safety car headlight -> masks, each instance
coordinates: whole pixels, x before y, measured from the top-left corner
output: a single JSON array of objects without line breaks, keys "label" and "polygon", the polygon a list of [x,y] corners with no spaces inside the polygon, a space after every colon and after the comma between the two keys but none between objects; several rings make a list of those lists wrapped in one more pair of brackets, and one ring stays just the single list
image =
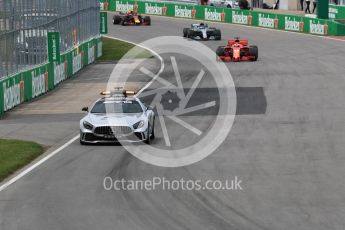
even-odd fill
[{"label": "safety car headlight", "polygon": [[84,121],[83,124],[84,128],[90,130],[94,129],[93,128],[93,125],[86,121]]},{"label": "safety car headlight", "polygon": [[138,129],[144,126],[144,121],[140,121],[136,123],[133,125],[134,130],[135,129]]}]

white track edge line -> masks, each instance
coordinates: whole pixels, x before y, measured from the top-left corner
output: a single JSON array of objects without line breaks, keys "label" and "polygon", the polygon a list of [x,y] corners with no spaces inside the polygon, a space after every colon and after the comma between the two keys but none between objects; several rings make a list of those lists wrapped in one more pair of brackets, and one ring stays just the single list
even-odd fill
[{"label": "white track edge line", "polygon": [[149,87],[152,83],[164,70],[165,66],[163,58],[157,53],[153,50],[147,47],[141,45],[134,42],[133,42],[116,37],[111,36],[107,35],[102,35],[102,36],[107,38],[114,39],[124,42],[126,42],[136,46],[140,47],[149,51],[160,60],[161,64],[161,68],[160,69],[156,75],[154,79],[153,79],[149,82],[143,87],[140,90],[137,94],[138,95]]},{"label": "white track edge line", "polygon": [[[27,168],[14,177],[4,183],[0,186],[0,192],[4,190],[11,185],[29,173],[43,163],[64,149],[70,145],[76,140],[80,137],[77,135],[54,151]],[[111,38],[109,39],[114,39],[125,42],[135,45],[150,51],[151,53],[159,59],[161,63],[161,67],[159,71],[156,76],[157,77],[163,72],[164,68],[164,62],[162,57],[157,53],[151,49],[148,48],[130,41],[119,38],[113,37],[112,36],[102,35],[104,37]],[[153,79],[146,85],[139,91],[141,92],[143,91],[150,86],[150,84],[155,80]]]},{"label": "white track edge line", "polygon": [[0,192],[4,190],[8,187],[13,184],[20,179],[29,173],[43,163],[58,153],[63,150],[70,145],[76,140],[79,138],[79,135],[77,135],[54,151],[43,158],[41,159],[37,162],[30,166],[26,169],[0,186]]}]

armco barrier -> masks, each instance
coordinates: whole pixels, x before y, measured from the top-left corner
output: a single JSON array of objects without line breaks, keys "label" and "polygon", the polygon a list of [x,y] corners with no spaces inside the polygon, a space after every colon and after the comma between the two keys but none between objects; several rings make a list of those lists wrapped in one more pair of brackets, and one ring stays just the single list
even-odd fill
[{"label": "armco barrier", "polygon": [[159,15],[164,16],[186,18],[239,24],[275,29],[307,33],[319,35],[345,35],[345,25],[332,20],[315,19],[303,16],[289,15],[244,10],[212,7],[208,6],[175,4],[171,3],[161,3],[144,1],[120,0],[101,0],[101,5],[103,10],[116,11],[127,11],[132,10],[144,14]]},{"label": "armco barrier", "polygon": [[61,82],[71,77],[85,66],[94,62],[95,58],[102,56],[102,43],[100,38],[94,38],[82,44],[70,51],[63,53],[60,57],[60,63],[47,63],[37,67],[0,80],[0,114],[1,114],[25,101],[29,101],[53,89]]}]

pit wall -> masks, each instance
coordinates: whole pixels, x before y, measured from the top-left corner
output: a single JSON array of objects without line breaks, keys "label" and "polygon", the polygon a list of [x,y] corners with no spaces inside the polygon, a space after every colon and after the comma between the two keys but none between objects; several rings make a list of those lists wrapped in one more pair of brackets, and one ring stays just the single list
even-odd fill
[{"label": "pit wall", "polygon": [[145,14],[184,18],[211,21],[215,21],[227,23],[241,24],[249,26],[252,26],[305,33],[319,35],[329,35],[338,36],[345,35],[345,25],[334,21],[335,20],[325,20],[293,15],[289,15],[270,13],[266,13],[254,11],[213,7],[209,6],[204,6],[198,5],[194,6],[170,3],[161,3],[144,1],[104,0],[100,0],[101,10],[116,11],[121,11],[123,12],[133,10],[139,13]]},{"label": "pit wall", "polygon": [[11,76],[6,77],[0,80],[0,115],[7,111],[24,102],[31,101],[31,100],[44,94],[53,89],[63,81],[72,77],[84,67],[94,62],[96,58],[102,56],[102,43],[99,37],[97,37],[83,43],[75,48],[60,55],[60,62],[46,63],[32,69],[21,72]]}]

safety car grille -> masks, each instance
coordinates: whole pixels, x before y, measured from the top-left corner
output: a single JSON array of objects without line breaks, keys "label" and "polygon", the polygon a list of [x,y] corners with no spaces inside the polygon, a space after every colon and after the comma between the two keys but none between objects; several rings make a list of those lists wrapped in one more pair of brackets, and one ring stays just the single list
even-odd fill
[{"label": "safety car grille", "polygon": [[126,126],[102,126],[100,127],[96,127],[94,132],[95,134],[104,135],[112,135],[125,134],[129,134],[133,131],[132,130],[130,127]]}]

